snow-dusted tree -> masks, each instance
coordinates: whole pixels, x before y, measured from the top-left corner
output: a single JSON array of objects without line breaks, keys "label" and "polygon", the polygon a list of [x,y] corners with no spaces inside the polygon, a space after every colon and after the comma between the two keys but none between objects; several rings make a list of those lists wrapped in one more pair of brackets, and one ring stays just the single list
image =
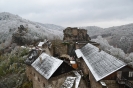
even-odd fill
[{"label": "snow-dusted tree", "polygon": [[11,38],[8,39],[4,42],[0,44],[0,50],[2,49],[6,49],[5,48],[10,46],[11,42]]},{"label": "snow-dusted tree", "polygon": [[[131,63],[133,63],[133,53],[131,53],[128,55],[129,56],[125,58],[126,62],[131,65]],[[133,64],[132,64],[132,65],[133,65]]]},{"label": "snow-dusted tree", "polygon": [[100,48],[103,50],[108,52],[112,47],[113,46],[110,46],[107,40],[103,38],[101,37],[103,36],[101,36],[96,37],[98,38],[91,40],[94,41],[100,44]]},{"label": "snow-dusted tree", "polygon": [[126,36],[122,36],[119,41],[119,43],[118,47],[124,50],[126,54],[127,53],[128,53],[129,48],[131,47],[131,39],[130,38]]},{"label": "snow-dusted tree", "polygon": [[100,48],[106,52],[122,60],[125,60],[125,56],[126,58],[125,54],[126,55],[123,50],[122,50],[119,48],[114,48],[114,47],[109,45],[108,41],[100,36],[99,36],[95,39],[92,40],[98,43],[100,43]]},{"label": "snow-dusted tree", "polygon": [[117,58],[121,59],[125,61],[125,59],[126,55],[125,55],[124,51],[119,48],[112,48],[109,50],[111,55],[115,56]]}]

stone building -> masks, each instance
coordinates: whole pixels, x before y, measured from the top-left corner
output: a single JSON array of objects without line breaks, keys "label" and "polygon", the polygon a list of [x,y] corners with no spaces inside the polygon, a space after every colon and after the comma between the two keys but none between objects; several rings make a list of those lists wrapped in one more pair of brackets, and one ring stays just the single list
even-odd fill
[{"label": "stone building", "polygon": [[71,28],[69,27],[64,30],[64,37],[63,42],[59,41],[58,42],[54,41],[53,43],[57,43],[50,49],[48,43],[40,42],[38,46],[39,46],[38,50],[43,50],[43,52],[34,50],[31,53],[28,57],[26,61],[27,66],[26,71],[27,76],[33,83],[33,88],[121,88],[126,87],[133,88],[133,84],[130,82],[133,81],[133,70],[131,67],[127,66],[127,64],[116,58],[101,50],[98,43],[91,41],[91,40],[85,29]]},{"label": "stone building", "polygon": [[43,53],[30,65],[32,66],[28,65],[27,64],[26,72],[27,76],[29,79],[29,80],[33,82],[33,88],[88,88],[85,83],[78,71],[74,70],[71,66],[62,60],[56,58],[48,55],[49,54]]},{"label": "stone building", "polygon": [[73,56],[75,52],[75,50],[82,47],[88,43],[90,43],[94,45],[99,46],[99,44],[95,42],[91,41],[91,39],[87,33],[87,30],[78,28],[74,27],[76,28],[67,27],[63,32],[64,34],[63,43],[65,46],[64,47],[66,48],[67,52],[68,55]]},{"label": "stone building", "polygon": [[75,70],[71,65],[69,62],[56,58],[52,56],[51,57],[51,53],[48,47],[48,44],[43,43],[45,42],[40,42],[36,48],[30,51],[30,52],[25,62],[27,65],[26,70],[26,74],[29,80],[33,82],[33,88],[62,88],[66,87],[73,88],[88,88],[85,83],[78,71],[75,71]]},{"label": "stone building", "polygon": [[[28,77],[29,77],[30,81],[31,79],[33,83],[33,88],[46,88],[51,86],[53,88],[56,86],[58,87],[62,85],[60,83],[64,84],[63,83],[64,79],[63,77],[68,77],[64,75],[65,76],[61,76],[62,75],[60,74],[67,73],[73,70],[72,67],[71,67],[65,63],[61,60],[60,60],[48,55],[49,54],[43,53],[30,65],[32,66],[27,66],[26,72]],[[65,67],[67,68],[63,69],[65,65]],[[61,75],[59,76],[57,75]]]},{"label": "stone building", "polygon": [[91,88],[126,88],[133,88],[133,84],[131,83],[133,80],[133,68],[130,67],[125,63],[111,55],[101,50],[93,45],[89,43],[80,49],[77,49],[75,52],[80,61],[79,65],[78,63],[80,70],[81,68],[84,74],[84,75],[88,75],[86,77],[90,83]]}]

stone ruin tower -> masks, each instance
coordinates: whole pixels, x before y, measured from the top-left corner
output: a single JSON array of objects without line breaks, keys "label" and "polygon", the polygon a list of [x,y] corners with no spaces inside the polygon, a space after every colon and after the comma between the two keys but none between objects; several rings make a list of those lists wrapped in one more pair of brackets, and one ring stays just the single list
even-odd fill
[{"label": "stone ruin tower", "polygon": [[91,39],[87,33],[87,30],[83,29],[79,29],[75,27],[74,28],[68,27],[62,32],[64,32],[64,36],[63,41],[65,45],[66,43],[67,50],[67,54],[71,56],[74,56],[75,52],[76,49],[81,47],[88,43]]},{"label": "stone ruin tower", "polygon": [[63,41],[70,42],[84,41],[90,41],[91,39],[87,33],[87,30],[83,29],[79,29],[75,27],[74,28],[68,27],[62,32],[64,32],[64,36]]}]

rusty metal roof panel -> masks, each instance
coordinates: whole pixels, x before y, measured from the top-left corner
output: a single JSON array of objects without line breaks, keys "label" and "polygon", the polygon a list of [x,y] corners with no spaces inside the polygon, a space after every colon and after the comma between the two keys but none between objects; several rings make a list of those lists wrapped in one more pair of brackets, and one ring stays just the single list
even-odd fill
[{"label": "rusty metal roof panel", "polygon": [[43,53],[32,63],[32,67],[43,76],[47,79],[49,79],[53,74],[59,67],[63,62],[63,61],[54,57],[47,55],[49,54]]},{"label": "rusty metal roof panel", "polygon": [[126,64],[120,60],[109,54],[101,50],[101,51],[98,50],[100,49],[96,47],[88,43],[88,44],[83,47],[80,49],[78,49],[75,51],[78,57],[82,57],[90,70],[96,80],[97,81],[98,81],[109,75],[114,72],[125,66],[126,66]]}]

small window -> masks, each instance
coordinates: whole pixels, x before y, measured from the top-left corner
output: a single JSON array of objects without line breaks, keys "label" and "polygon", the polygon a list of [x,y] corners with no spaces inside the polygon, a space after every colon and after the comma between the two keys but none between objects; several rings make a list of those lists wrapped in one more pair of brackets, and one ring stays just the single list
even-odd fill
[{"label": "small window", "polygon": [[133,71],[129,72],[129,77],[133,77],[133,72],[131,72]]},{"label": "small window", "polygon": [[38,78],[39,83],[40,81],[40,79]]},{"label": "small window", "polygon": [[43,83],[43,87],[45,87],[45,83]]}]

